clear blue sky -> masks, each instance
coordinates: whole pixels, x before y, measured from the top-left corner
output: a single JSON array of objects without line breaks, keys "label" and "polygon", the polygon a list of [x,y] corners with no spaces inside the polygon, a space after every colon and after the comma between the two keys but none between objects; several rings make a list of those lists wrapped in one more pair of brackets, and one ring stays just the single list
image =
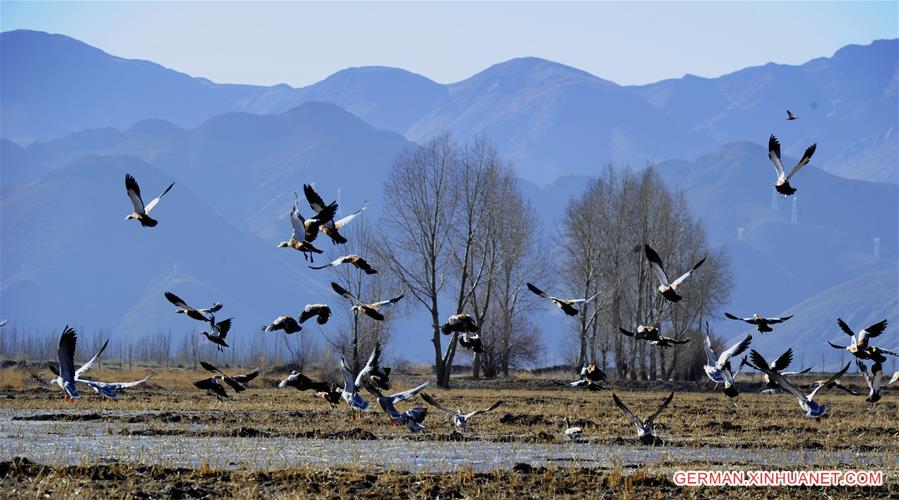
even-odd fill
[{"label": "clear blue sky", "polygon": [[798,64],[815,57],[828,56],[843,45],[899,36],[897,2],[753,2],[443,3],[383,3],[379,2],[295,3],[192,2],[186,3],[109,2],[90,3],[0,2],[0,27],[4,31],[23,28],[66,34],[119,56],[152,60],[168,67],[219,82],[306,85],[350,66],[379,65],[401,67],[443,83],[461,80],[495,63],[519,56],[536,56],[567,64],[622,84],[646,83],[689,73],[713,77],[748,66],[770,62]]}]

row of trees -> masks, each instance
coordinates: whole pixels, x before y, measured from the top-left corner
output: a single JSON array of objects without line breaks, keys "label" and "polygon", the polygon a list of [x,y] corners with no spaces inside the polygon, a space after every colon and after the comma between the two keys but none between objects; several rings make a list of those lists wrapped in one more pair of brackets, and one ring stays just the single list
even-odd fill
[{"label": "row of trees", "polygon": [[[448,387],[454,362],[459,355],[470,358],[473,377],[508,375],[513,368],[544,364],[540,330],[532,318],[553,306],[526,290],[526,281],[542,284],[563,297],[599,297],[581,306],[579,316],[564,319],[573,340],[569,363],[577,367],[592,362],[623,377],[647,379],[701,377],[702,343],[701,324],[728,296],[730,277],[726,255],[707,246],[701,224],[690,215],[684,196],[668,190],[653,167],[637,172],[610,166],[588,183],[582,195],[569,201],[562,219],[552,228],[542,228],[537,212],[523,195],[512,167],[482,138],[462,144],[443,134],[403,153],[395,162],[384,186],[380,220],[357,219],[348,229],[348,244],[330,248],[328,258],[354,253],[365,257],[379,272],[370,276],[348,264],[331,269],[329,277],[366,303],[406,293],[399,310],[427,311],[437,384]],[[328,330],[336,333],[321,336],[313,322],[307,322],[302,333],[290,336],[264,335],[221,356],[196,333],[175,340],[168,332],[154,336],[154,341],[112,346],[109,354],[124,359],[195,365],[198,359],[215,359],[232,364],[261,365],[291,364],[304,368],[311,362],[343,356],[358,371],[376,343],[388,344],[396,310],[380,321],[352,313],[348,303],[335,295],[329,301],[333,314]],[[643,254],[644,242],[656,249],[672,274],[679,274],[705,255],[707,259],[701,270],[691,277],[683,300],[672,306],[656,293],[657,281]],[[53,360],[56,346],[6,329],[0,339],[0,354]],[[458,334],[444,335],[440,327],[450,315],[470,313],[479,325],[484,352],[479,355],[460,349]],[[666,351],[618,334],[618,326],[631,329],[640,324],[660,324],[664,335],[694,342]],[[99,348],[102,331],[88,340]]]}]

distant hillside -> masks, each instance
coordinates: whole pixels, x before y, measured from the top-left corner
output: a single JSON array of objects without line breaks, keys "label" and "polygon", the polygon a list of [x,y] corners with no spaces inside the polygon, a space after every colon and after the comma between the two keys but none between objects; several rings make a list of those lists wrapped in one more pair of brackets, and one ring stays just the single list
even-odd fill
[{"label": "distant hillside", "polygon": [[[867,46],[851,45],[841,48],[831,58],[821,57],[796,66],[770,63],[763,66],[747,68],[718,78],[703,78],[692,76],[628,88],[687,129],[712,137],[720,143],[743,140],[761,143],[773,132],[782,140],[784,151],[797,156],[812,142],[820,144],[814,160],[817,166],[841,176],[876,181],[899,182],[897,120],[897,94],[899,84],[899,40],[878,40]],[[785,120],[787,108],[797,114],[799,119],[790,123]]]}]

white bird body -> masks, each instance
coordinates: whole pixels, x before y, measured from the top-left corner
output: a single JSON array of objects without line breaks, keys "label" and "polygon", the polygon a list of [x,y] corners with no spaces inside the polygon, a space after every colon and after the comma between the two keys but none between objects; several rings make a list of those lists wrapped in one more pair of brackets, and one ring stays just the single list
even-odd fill
[{"label": "white bird body", "polygon": [[97,393],[102,395],[105,397],[114,399],[117,398],[118,392],[123,389],[139,385],[147,381],[150,377],[149,374],[148,376],[140,380],[129,382],[110,383],[86,379],[77,379],[77,382],[83,383],[91,387]]},{"label": "white bird body", "polygon": [[564,421],[566,425],[566,430],[565,428],[564,434],[566,438],[572,441],[577,441],[581,436],[583,432],[581,427],[573,427],[570,425],[570,421],[568,417],[565,417]]},{"label": "white bird body", "polygon": [[704,347],[707,357],[707,361],[703,368],[708,378],[717,384],[724,384],[725,387],[724,392],[728,397],[736,397],[739,393],[733,388],[734,380],[736,375],[732,370],[730,362],[731,358],[740,354],[746,350],[750,344],[752,340],[751,334],[721,353],[721,355],[716,356],[711,345],[711,340],[707,329],[704,341]]},{"label": "white bird body", "polygon": [[456,430],[461,431],[466,430],[470,419],[480,414],[486,413],[494,410],[504,403],[503,401],[498,401],[494,403],[486,409],[477,410],[467,413],[463,413],[462,409],[452,410],[442,405],[434,398],[427,394],[422,394],[422,398],[429,404],[451,416],[453,425]]}]

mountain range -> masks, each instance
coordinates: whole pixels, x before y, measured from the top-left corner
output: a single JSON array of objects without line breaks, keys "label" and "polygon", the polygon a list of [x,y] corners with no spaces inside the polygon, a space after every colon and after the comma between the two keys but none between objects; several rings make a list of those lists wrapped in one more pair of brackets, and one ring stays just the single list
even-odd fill
[{"label": "mountain range", "polygon": [[[29,319],[28,326],[45,327],[70,323],[110,327],[119,335],[148,335],[160,327],[180,331],[188,327],[161,296],[171,288],[200,304],[221,299],[243,337],[277,316],[329,295],[326,273],[310,273],[298,253],[273,247],[289,236],[288,212],[297,188],[312,181],[347,214],[369,200],[365,220],[374,222],[383,208],[380,189],[396,156],[415,142],[445,129],[462,138],[484,134],[516,168],[522,190],[538,210],[545,228],[556,225],[570,197],[581,195],[587,179],[609,161],[641,168],[651,160],[669,186],[683,191],[695,216],[702,218],[710,244],[728,249],[736,285],[726,309],[736,314],[796,315],[765,341],[764,349],[805,343],[808,358],[836,365],[840,356],[820,339],[839,340],[836,314],[857,325],[887,317],[899,325],[899,252],[897,210],[895,111],[897,71],[895,40],[842,48],[835,55],[796,66],[770,64],[710,80],[691,76],[640,87],[623,87],[575,69],[531,57],[496,65],[460,83],[442,85],[400,69],[369,67],[344,70],[310,87],[223,85],[177,73],[150,62],[120,59],[64,36],[17,30],[0,34],[3,138],[0,142],[0,315]],[[784,143],[784,164],[791,164],[809,142],[820,142],[812,163],[793,181],[799,191],[792,200],[773,196],[773,172],[764,143],[773,131]],[[149,231],[122,220],[129,209],[122,185],[125,171],[137,176],[147,198],[175,180],[173,191],[157,209],[161,225]],[[428,360],[430,346],[415,328],[399,326],[396,335],[409,359]],[[557,359],[564,334],[552,318],[542,324],[551,359]],[[718,321],[715,326],[729,338],[746,330],[739,322]],[[795,123],[784,120],[787,106],[801,116]],[[847,158],[871,160],[852,168]],[[885,110],[892,103],[892,123]]]},{"label": "mountain range", "polygon": [[[463,138],[486,134],[506,158],[514,161],[520,177],[545,185],[563,175],[589,175],[609,161],[638,167],[672,158],[692,159],[730,141],[764,142],[772,132],[782,140],[784,152],[797,155],[813,142],[820,143],[813,164],[843,177],[899,183],[896,113],[899,82],[899,40],[878,40],[866,46],[852,45],[800,65],[766,64],[714,78],[686,77],[639,86],[621,86],[577,69],[537,58],[520,58],[497,64],[463,81],[444,85],[402,69],[379,67],[349,68],[307,87],[218,84],[170,70],[151,62],[118,58],[66,36],[22,30],[0,33],[0,56],[6,69],[0,77],[4,138],[21,144],[54,138],[79,130],[111,126],[122,129],[146,118],[159,118],[190,129],[215,115],[229,112],[280,113],[309,101],[333,102],[377,128],[394,131],[414,142],[446,129]],[[787,123],[787,108],[799,115],[799,120]]]}]

